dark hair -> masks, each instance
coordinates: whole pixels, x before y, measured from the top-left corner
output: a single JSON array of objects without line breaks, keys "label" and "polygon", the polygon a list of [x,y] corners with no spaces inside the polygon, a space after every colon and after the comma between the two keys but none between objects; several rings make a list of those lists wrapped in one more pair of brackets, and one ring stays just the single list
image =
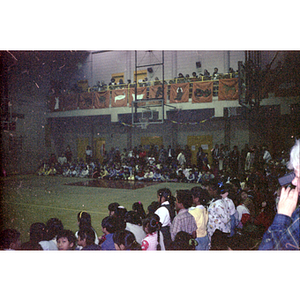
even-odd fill
[{"label": "dark hair", "polygon": [[127,213],[126,211],[125,218],[125,222],[128,222],[132,224],[139,225],[141,226],[142,224],[142,220],[139,214],[135,211],[128,211]]},{"label": "dark hair", "polygon": [[81,240],[86,239],[86,244],[89,245],[93,245],[95,240],[95,234],[94,230],[90,227],[86,227],[81,229],[78,231],[78,238],[79,236]]},{"label": "dark hair", "polygon": [[159,216],[155,214],[148,214],[148,215],[143,221],[143,228],[146,233],[146,230],[145,230],[147,227],[147,233],[151,234],[157,231],[157,242],[158,242],[157,246],[157,250],[161,250],[160,241],[160,233],[161,225]]},{"label": "dark hair", "polygon": [[115,202],[114,203],[110,203],[108,206],[109,213],[110,212],[115,212],[120,205],[118,204],[120,203]]},{"label": "dark hair", "polygon": [[114,216],[119,218],[123,220],[124,220],[126,212],[127,212],[127,209],[122,206],[118,206],[118,207],[115,211],[115,212]]},{"label": "dark hair", "polygon": [[185,209],[187,209],[191,207],[193,203],[193,201],[192,194],[190,190],[177,190],[176,193],[176,197],[178,201],[178,203],[182,203]]},{"label": "dark hair", "polygon": [[200,205],[207,206],[209,201],[210,201],[210,197],[208,192],[207,190],[202,188],[198,186],[191,188],[192,197],[193,195],[195,198],[199,198]]},{"label": "dark hair", "polygon": [[179,231],[176,235],[173,242],[172,243],[172,250],[195,250],[195,248],[198,244],[198,242],[188,233],[184,231]]},{"label": "dark hair", "polygon": [[20,237],[20,232],[14,229],[4,229],[0,234],[0,249],[9,249],[11,244],[12,243],[16,243],[17,241]]},{"label": "dark hair", "polygon": [[70,230],[64,229],[60,231],[59,231],[56,238],[57,242],[60,238],[67,238],[70,244],[73,243],[73,245],[72,249],[75,249],[76,247],[76,242],[77,240],[75,234]]},{"label": "dark hair", "polygon": [[161,202],[161,198],[163,197],[167,200],[165,201],[169,201],[170,197],[171,199],[172,194],[170,190],[171,189],[165,188],[161,188],[163,189],[159,189],[157,192],[157,194],[160,198],[160,201],[158,202]]},{"label": "dark hair", "polygon": [[44,240],[45,234],[46,225],[44,223],[40,223],[39,222],[31,224],[30,229],[30,241],[32,242],[39,243],[39,242]]},{"label": "dark hair", "polygon": [[58,233],[59,231],[63,230],[63,225],[61,221],[57,218],[52,218],[48,220],[46,224],[46,240],[50,240],[54,238]]},{"label": "dark hair", "polygon": [[119,223],[116,217],[110,216],[108,216],[103,219],[101,224],[103,228],[107,228],[106,229],[109,233],[113,233],[117,231],[119,228],[118,229],[119,224],[117,223]]},{"label": "dark hair", "polygon": [[123,245],[125,246],[125,250],[140,250],[141,248],[141,247],[137,242],[133,233],[127,230],[120,230],[122,231],[118,231],[113,234],[113,239],[114,243],[118,245],[118,246]]},{"label": "dark hair", "polygon": [[135,202],[134,204],[133,202],[132,209],[132,210],[136,211],[140,216],[142,220],[143,219],[146,217],[146,214],[142,203],[140,202]]},{"label": "dark hair", "polygon": [[229,239],[228,238],[228,234],[221,231],[217,229],[216,229],[211,238],[211,249],[209,250],[228,250],[228,243]]},{"label": "dark hair", "polygon": [[78,213],[77,218],[77,219],[79,223],[79,227],[80,229],[84,227],[92,227],[91,224],[91,217],[89,213],[82,211]]},{"label": "dark hair", "polygon": [[160,203],[156,201],[153,201],[148,207],[147,209],[149,214],[154,214],[156,210],[160,207]]}]

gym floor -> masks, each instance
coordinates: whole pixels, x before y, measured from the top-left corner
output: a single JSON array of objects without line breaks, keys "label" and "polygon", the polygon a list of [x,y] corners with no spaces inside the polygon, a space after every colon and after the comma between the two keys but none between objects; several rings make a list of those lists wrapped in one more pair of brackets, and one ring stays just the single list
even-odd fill
[{"label": "gym floor", "polygon": [[102,181],[84,178],[68,178],[61,176],[18,175],[1,178],[1,211],[0,215],[2,222],[2,229],[10,228],[18,230],[21,234],[21,241],[25,242],[29,240],[29,230],[31,223],[40,222],[46,223],[48,219],[55,217],[61,220],[65,228],[74,231],[78,231],[77,218],[78,212],[84,210],[91,214],[92,225],[100,237],[102,234],[101,223],[102,219],[108,215],[108,205],[113,202],[117,202],[128,210],[131,210],[133,203],[139,201],[143,203],[145,211],[151,202],[157,200],[157,190],[166,187],[170,189],[174,195],[177,189],[189,189],[198,184],[178,183],[169,182],[165,183],[156,183]]}]

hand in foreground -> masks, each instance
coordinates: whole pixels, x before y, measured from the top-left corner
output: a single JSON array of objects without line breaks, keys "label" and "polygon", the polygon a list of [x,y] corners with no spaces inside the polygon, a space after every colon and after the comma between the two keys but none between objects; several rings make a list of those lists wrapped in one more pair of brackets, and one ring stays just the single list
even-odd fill
[{"label": "hand in foreground", "polygon": [[282,187],[280,197],[280,199],[278,203],[278,209],[277,209],[279,214],[283,214],[289,216],[290,218],[295,209],[297,205],[298,197],[298,188],[292,189],[289,187],[286,188]]}]

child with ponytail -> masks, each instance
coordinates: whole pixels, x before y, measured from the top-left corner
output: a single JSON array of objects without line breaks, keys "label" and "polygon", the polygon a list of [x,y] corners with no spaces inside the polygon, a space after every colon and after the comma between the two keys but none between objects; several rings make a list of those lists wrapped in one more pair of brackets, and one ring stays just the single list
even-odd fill
[{"label": "child with ponytail", "polygon": [[159,216],[155,214],[151,214],[146,217],[143,221],[143,228],[146,234],[147,234],[145,238],[142,241],[142,250],[165,250],[164,242],[163,240],[163,236],[160,230],[161,228],[161,224],[159,221]]}]

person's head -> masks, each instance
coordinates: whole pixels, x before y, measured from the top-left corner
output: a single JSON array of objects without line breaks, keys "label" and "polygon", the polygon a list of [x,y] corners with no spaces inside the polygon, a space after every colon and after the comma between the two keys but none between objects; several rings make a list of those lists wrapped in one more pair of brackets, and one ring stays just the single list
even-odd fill
[{"label": "person's head", "polygon": [[77,216],[78,224],[79,228],[87,227],[91,227],[91,218],[90,214],[84,211],[80,211]]},{"label": "person's head", "polygon": [[50,240],[56,237],[59,231],[63,230],[63,226],[62,221],[56,218],[52,218],[48,220],[46,224],[46,240]]},{"label": "person's head", "polygon": [[219,197],[219,188],[218,181],[215,179],[211,179],[210,181],[209,179],[208,186],[207,190],[211,198],[215,198]]},{"label": "person's head", "polygon": [[248,196],[248,194],[246,190],[242,190],[240,194],[241,202],[243,203],[247,200]]},{"label": "person's head", "polygon": [[211,238],[211,250],[229,250],[228,245],[228,240],[229,242],[228,235],[228,234],[221,231],[217,229],[216,229]]},{"label": "person's head", "polygon": [[76,246],[76,238],[74,233],[70,230],[68,230],[64,229],[59,232],[56,237],[58,250],[74,250]]},{"label": "person's head", "polygon": [[160,204],[159,202],[155,201],[153,201],[147,208],[148,214],[154,214],[157,209],[159,208]]},{"label": "person's head", "polygon": [[172,244],[172,250],[195,250],[195,248],[198,244],[198,242],[188,233],[184,231],[181,231],[177,233]]},{"label": "person's head", "polygon": [[43,223],[38,223],[40,222],[31,224],[30,229],[30,241],[32,242],[39,243],[39,242],[44,240],[45,236],[46,225]]},{"label": "person's head", "polygon": [[87,228],[83,228],[78,231],[78,240],[77,242],[78,246],[85,247],[91,245],[93,245],[95,240],[95,234],[94,230],[90,227],[85,227]]},{"label": "person's head", "polygon": [[167,188],[162,188],[157,191],[157,195],[158,201],[160,204],[166,201],[169,201],[171,196],[172,196],[172,195],[171,191]]},{"label": "person's head", "polygon": [[224,184],[222,183],[219,187],[219,194],[220,194],[222,198],[226,198],[227,197],[231,199],[233,197],[233,193],[234,194],[232,185],[229,183],[224,183]]},{"label": "person's head", "polygon": [[126,212],[125,217],[125,222],[126,222],[137,225],[142,225],[142,220],[138,212],[131,210],[133,211],[130,211]]},{"label": "person's head", "polygon": [[201,205],[206,206],[208,203],[210,199],[209,194],[207,190],[202,188],[198,186],[196,186],[191,189],[191,191],[193,200],[193,204],[196,205]]},{"label": "person's head", "polygon": [[139,250],[142,248],[141,247],[137,242],[133,233],[127,230],[120,230],[122,231],[118,231],[113,234],[113,239],[115,246],[116,250]]},{"label": "person's head", "polygon": [[144,217],[145,219],[146,214],[142,203],[140,201],[138,202],[133,203],[132,208],[132,210],[137,212],[143,220]]},{"label": "person's head", "polygon": [[110,234],[116,232],[118,229],[118,219],[112,216],[108,216],[103,219],[101,224],[102,226],[102,231],[106,234]]},{"label": "person's head", "polygon": [[298,188],[300,194],[300,139],[298,139],[297,141],[296,139],[295,145],[291,148],[290,155],[290,160],[288,164],[288,168],[290,169],[294,169],[295,177],[292,182],[292,184]]},{"label": "person's head", "polygon": [[0,249],[5,250],[19,250],[21,247],[20,232],[14,229],[4,229],[0,234]]},{"label": "person's head", "polygon": [[114,215],[115,212],[120,205],[119,203],[115,202],[114,203],[110,203],[108,206],[109,215],[111,216]]},{"label": "person's head", "polygon": [[176,193],[176,203],[175,201],[176,209],[178,210],[183,209],[187,209],[191,207],[193,203],[193,201],[192,194],[190,190],[177,190]]},{"label": "person's head", "polygon": [[160,230],[161,226],[160,220],[159,216],[155,214],[150,214],[152,215],[148,215],[143,221],[143,231],[144,229],[145,233],[150,234],[155,232],[159,230]]}]

